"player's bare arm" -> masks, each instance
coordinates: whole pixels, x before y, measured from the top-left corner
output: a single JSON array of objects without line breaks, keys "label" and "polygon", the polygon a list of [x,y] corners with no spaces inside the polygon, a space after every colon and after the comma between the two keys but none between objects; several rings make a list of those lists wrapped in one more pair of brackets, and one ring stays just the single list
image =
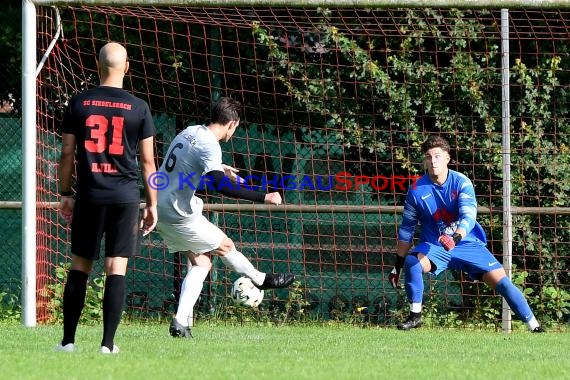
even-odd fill
[{"label": "player's bare arm", "polygon": [[398,240],[397,243],[396,248],[396,252],[397,256],[402,257],[406,257],[409,252],[412,246],[412,243],[405,241]]},{"label": "player's bare arm", "polygon": [[416,210],[414,206],[413,197],[410,191],[408,193],[404,207],[402,222],[398,229],[398,234],[396,250],[396,260],[393,268],[388,277],[389,282],[393,288],[400,288],[399,284],[399,280],[406,256],[411,248],[414,234],[418,222]]},{"label": "player's bare arm", "polygon": [[59,209],[60,214],[67,223],[70,223],[72,219],[74,204],[75,203],[71,188],[72,177],[74,170],[74,163],[76,144],[76,140],[75,135],[63,133],[62,138],[62,150],[58,169],[59,189],[61,197]]},{"label": "player's bare arm", "polygon": [[158,219],[157,214],[157,190],[148,185],[149,176],[156,171],[156,168],[154,158],[154,137],[149,137],[139,142],[139,148],[141,160],[141,167],[145,185],[146,205],[143,211],[143,216],[140,224],[140,228],[144,236],[151,232],[155,227]]}]

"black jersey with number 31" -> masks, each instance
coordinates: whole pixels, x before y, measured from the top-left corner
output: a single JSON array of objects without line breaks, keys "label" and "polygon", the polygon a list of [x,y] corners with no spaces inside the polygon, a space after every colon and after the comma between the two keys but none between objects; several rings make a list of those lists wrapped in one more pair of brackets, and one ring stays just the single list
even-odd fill
[{"label": "black jersey with number 31", "polygon": [[128,203],[141,201],[138,185],[138,166],[136,154],[139,141],[155,135],[155,129],[151,114],[147,103],[123,89],[112,87],[100,86],[74,96],[70,101],[63,119],[62,132],[75,135],[77,144],[76,152],[77,166],[77,199],[85,199],[97,204]]}]

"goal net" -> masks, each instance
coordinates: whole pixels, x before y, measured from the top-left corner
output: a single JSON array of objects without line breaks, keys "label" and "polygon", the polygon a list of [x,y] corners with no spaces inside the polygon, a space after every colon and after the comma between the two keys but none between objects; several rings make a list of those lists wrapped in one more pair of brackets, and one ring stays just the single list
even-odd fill
[{"label": "goal net", "polygon": [[[170,140],[185,126],[207,123],[212,102],[220,96],[231,96],[245,104],[245,118],[231,142],[222,144],[225,163],[240,169],[240,174],[261,191],[279,191],[284,195],[285,207],[259,207],[201,190],[209,219],[223,229],[245,255],[262,271],[291,271],[297,274],[298,284],[293,290],[268,292],[262,308],[277,316],[370,321],[390,325],[408,311],[403,290],[392,289],[386,279],[395,259],[396,230],[406,191],[423,171],[420,144],[429,134],[443,134],[453,145],[451,169],[459,170],[474,180],[480,207],[479,219],[489,235],[489,246],[499,258],[503,252],[503,79],[506,71],[511,81],[511,178],[513,214],[513,273],[518,286],[535,291],[530,298],[540,317],[568,318],[539,306],[549,285],[561,293],[549,297],[555,303],[568,296],[568,205],[570,164],[567,107],[569,10],[510,10],[509,19],[510,68],[502,68],[501,10],[258,7],[161,7],[132,5],[37,7],[38,55],[47,55],[37,78],[38,123],[37,160],[37,201],[48,206],[37,208],[38,320],[52,319],[54,293],[63,281],[60,270],[69,257],[69,230],[57,216],[57,163],[61,146],[60,122],[67,102],[73,94],[98,84],[95,58],[100,47],[108,41],[118,41],[128,49],[130,68],[124,87],[149,103],[157,128],[156,152],[161,163]],[[143,250],[129,264],[127,311],[149,318],[173,312],[186,263],[166,250],[158,232],[143,240]],[[426,314],[444,319],[473,320],[495,327],[500,321],[501,299],[460,273],[447,272],[435,278],[426,277]],[[199,313],[212,316],[225,311],[228,304],[230,283],[238,277],[216,260],[199,303]]]}]

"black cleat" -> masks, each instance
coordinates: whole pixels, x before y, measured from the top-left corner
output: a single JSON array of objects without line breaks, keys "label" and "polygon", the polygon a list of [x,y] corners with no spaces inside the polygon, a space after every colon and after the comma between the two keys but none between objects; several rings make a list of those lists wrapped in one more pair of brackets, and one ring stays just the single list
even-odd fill
[{"label": "black cleat", "polygon": [[532,331],[531,329],[531,333],[545,333],[546,331],[542,326],[539,326],[535,327]]},{"label": "black cleat", "polygon": [[173,337],[178,338],[189,338],[187,339],[193,338],[190,327],[188,326],[183,326],[179,323],[177,321],[175,318],[173,318],[169,328],[170,335]]},{"label": "black cleat", "polygon": [[264,282],[257,288],[264,290],[264,289],[279,288],[283,288],[287,287],[293,283],[295,279],[295,275],[292,273],[267,273]]},{"label": "black cleat", "polygon": [[402,323],[398,324],[397,327],[400,330],[409,330],[413,328],[417,328],[421,326],[422,324],[421,314],[419,313],[410,313],[410,314],[406,320]]}]

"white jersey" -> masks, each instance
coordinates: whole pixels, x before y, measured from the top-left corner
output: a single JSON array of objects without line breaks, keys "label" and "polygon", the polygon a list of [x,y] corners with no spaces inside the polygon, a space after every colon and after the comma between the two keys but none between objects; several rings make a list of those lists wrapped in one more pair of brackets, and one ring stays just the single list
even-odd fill
[{"label": "white jersey", "polygon": [[202,215],[203,207],[203,201],[194,194],[199,185],[203,175],[214,170],[223,172],[222,161],[222,151],[218,140],[212,131],[203,125],[188,127],[177,135],[171,143],[163,162],[159,169],[162,175],[166,175],[169,179],[163,189],[158,190],[158,201],[157,205],[159,221],[164,223],[179,224],[183,223],[194,216]]}]

